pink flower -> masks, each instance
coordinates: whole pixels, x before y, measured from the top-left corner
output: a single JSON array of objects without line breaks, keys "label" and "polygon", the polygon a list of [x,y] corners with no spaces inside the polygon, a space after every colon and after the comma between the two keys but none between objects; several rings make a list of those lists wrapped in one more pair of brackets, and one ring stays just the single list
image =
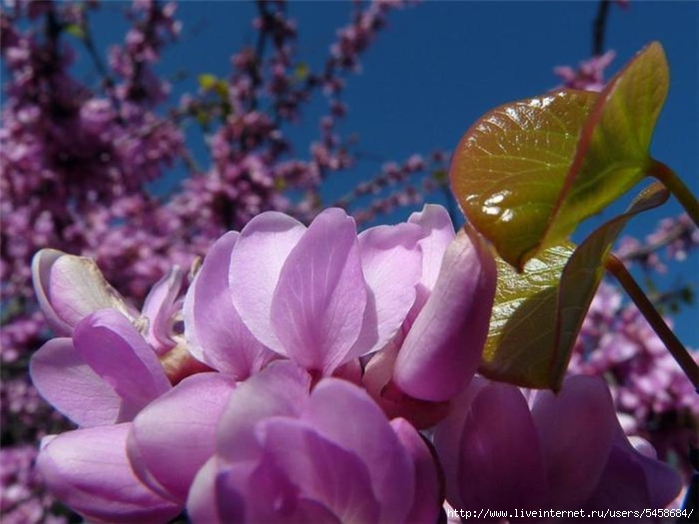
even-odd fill
[{"label": "pink flower", "polygon": [[[42,441],[37,467],[48,488],[70,507],[87,518],[114,522],[140,520],[167,520],[180,512],[183,502],[153,492],[138,479],[128,460],[126,442],[133,419],[149,404],[172,390],[171,380],[176,383],[186,374],[202,370],[201,366],[192,366],[184,349],[178,346],[172,323],[179,309],[177,297],[182,284],[182,273],[176,269],[155,286],[147,298],[142,315],[126,303],[106,281],[93,261],[52,250],[44,250],[36,255],[33,266],[35,283],[40,304],[57,333],[70,336],[51,339],[30,360],[30,376],[38,392],[58,410],[78,425],[79,429],[58,435],[47,436]],[[207,394],[207,388],[199,387],[195,402],[200,403]]]},{"label": "pink flower", "polygon": [[136,414],[153,400],[171,389],[170,383],[154,352],[125,316],[115,310],[105,309],[89,315],[75,325],[73,338],[58,338],[49,341],[33,356],[29,366],[32,380],[40,394],[58,410],[77,423],[80,429],[46,437],[42,441],[37,466],[49,489],[74,510],[91,519],[117,521],[170,518],[179,512],[178,506],[152,492],[135,477],[128,462],[125,444],[130,424]]},{"label": "pink flower", "polygon": [[480,362],[482,351],[487,335],[497,276],[494,260],[487,246],[475,234],[462,231],[456,236],[447,211],[439,206],[427,205],[422,212],[413,214],[408,221],[420,226],[427,233],[418,243],[423,254],[421,274],[415,302],[400,331],[389,343],[368,362],[363,380],[365,387],[390,416],[404,416],[419,428],[432,426],[446,414],[446,403],[466,387]]},{"label": "pink flower", "polygon": [[158,354],[162,354],[173,348],[178,342],[178,337],[173,331],[174,320],[181,308],[181,301],[178,297],[182,288],[184,274],[182,270],[175,267],[153,287],[145,301],[142,314],[107,282],[94,260],[88,258],[71,255],[52,249],[43,249],[35,255],[32,265],[32,273],[35,289],[40,306],[49,324],[57,335],[69,336],[80,321],[91,314],[104,309],[111,309],[120,313],[140,330]]},{"label": "pink flower", "polygon": [[522,393],[517,387],[478,379],[454,401],[452,413],[435,430],[435,446],[445,471],[448,501],[454,507],[480,507],[503,510],[573,509],[643,509],[649,507],[661,508],[670,503],[681,488],[680,478],[669,466],[635,451],[625,436],[616,417],[611,397],[603,380],[595,377],[575,376],[566,379],[559,395],[546,391]]},{"label": "pink flower", "polygon": [[291,217],[275,212],[267,212],[256,217],[239,233],[228,233],[215,244],[187,295],[184,309],[185,331],[190,349],[195,357],[213,367],[242,379],[259,370],[275,357],[291,359],[317,376],[328,376],[344,364],[382,348],[395,336],[414,302],[422,264],[422,254],[417,244],[425,232],[415,224],[376,227],[357,235],[355,221],[339,209],[329,209],[318,215],[308,228]]},{"label": "pink flower", "polygon": [[71,336],[79,323],[96,312],[110,310],[123,318],[115,320],[120,326],[126,320],[142,338],[159,360],[169,379],[174,383],[191,374],[209,369],[192,359],[184,346],[184,336],[174,329],[181,313],[183,300],[180,296],[183,286],[184,272],[176,266],[158,282],[153,287],[146,298],[141,313],[123,298],[106,280],[93,260],[68,254],[52,249],[43,249],[35,255],[32,266],[34,285],[40,306],[49,324],[57,335]]},{"label": "pink flower", "polygon": [[615,55],[615,51],[609,51],[600,56],[595,56],[589,59],[580,62],[578,69],[576,70],[569,66],[559,66],[554,69],[554,73],[563,80],[563,86],[568,88],[599,92],[605,88],[604,73],[614,59]]},{"label": "pink flower", "polygon": [[289,361],[274,363],[236,388],[222,414],[216,433],[216,453],[199,472],[190,491],[187,510],[194,522],[214,523],[219,522],[435,522],[441,505],[437,472],[427,447],[412,426],[400,419],[389,422],[376,404],[359,388],[345,381],[332,378],[323,379],[311,390],[312,377]]}]

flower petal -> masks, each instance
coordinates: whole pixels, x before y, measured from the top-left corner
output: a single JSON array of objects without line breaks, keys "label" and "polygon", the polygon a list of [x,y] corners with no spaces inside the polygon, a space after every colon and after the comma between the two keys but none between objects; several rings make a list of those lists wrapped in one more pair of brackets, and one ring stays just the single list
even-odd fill
[{"label": "flower petal", "polygon": [[[616,510],[631,511],[635,510],[642,511],[647,508],[660,508],[664,506],[651,506],[651,499],[642,466],[636,461],[630,460],[628,454],[619,446],[613,446],[604,471],[592,496],[582,506],[587,513],[595,510],[602,513]],[[616,522],[630,522],[635,519],[630,518],[624,519],[615,519]]]},{"label": "flower petal", "polygon": [[481,389],[473,400],[461,434],[458,477],[460,496],[466,508],[489,508],[494,510],[539,509],[547,499],[546,479],[538,436],[527,403],[518,388],[506,384],[491,383]]},{"label": "flower petal", "polygon": [[556,509],[576,507],[588,499],[598,482],[607,462],[618,423],[610,393],[603,379],[597,377],[575,376],[566,379],[560,392],[542,391],[537,395],[531,412],[539,434],[546,465],[552,507]]},{"label": "flower petal", "polygon": [[487,336],[496,283],[496,266],[487,245],[475,234],[460,232],[446,251],[438,280],[430,297],[412,326],[398,355],[393,376],[393,380],[400,389],[418,399],[437,401],[449,400],[466,386],[480,362],[483,347]]},{"label": "flower petal", "polygon": [[268,524],[293,524],[305,522],[311,522],[315,524],[340,524],[339,520],[324,506],[317,501],[298,498],[298,491],[292,481],[269,458],[261,462],[237,464],[226,466],[216,472],[215,482],[213,482],[214,496],[209,498],[209,504],[217,512],[214,518],[198,518],[197,515],[206,515],[206,509],[197,505],[193,509],[198,512],[193,518],[194,522],[258,522]]},{"label": "flower petal", "polygon": [[133,416],[150,402],[170,389],[171,385],[163,369],[154,352],[126,317],[114,310],[106,309],[92,314],[77,324],[74,334],[75,349],[87,363],[130,407]]},{"label": "flower petal", "polygon": [[220,419],[216,437],[216,450],[221,457],[231,462],[255,459],[260,451],[258,443],[253,433],[254,426],[260,421],[271,416],[297,416],[308,398],[311,382],[311,376],[292,361],[279,361],[273,363],[241,384],[233,391]]},{"label": "flower petal", "polygon": [[64,252],[53,249],[42,249],[35,254],[32,261],[32,279],[35,292],[37,299],[50,327],[60,336],[66,336],[71,334],[73,326],[69,324],[57,314],[51,303],[49,286],[52,266],[60,257],[67,255]]},{"label": "flower petal", "polygon": [[400,328],[415,300],[417,283],[420,278],[422,263],[422,253],[416,244],[423,236],[423,231],[416,225],[403,223],[393,226],[380,226],[363,231],[358,237],[361,257],[363,274],[369,290],[368,301],[363,321],[361,333],[349,355],[361,356],[383,348],[396,334]]},{"label": "flower petal", "polygon": [[[380,505],[372,491],[372,480],[366,466],[357,455],[326,439],[299,420],[283,418],[271,418],[260,423],[256,431],[264,449],[261,462],[262,466],[268,461],[276,467],[267,478],[272,481],[279,477],[292,482],[294,490],[286,488],[286,503],[290,505],[288,509],[278,503],[285,493],[275,493],[274,504],[270,504],[270,497],[264,497],[262,508],[270,517],[277,513],[283,517],[285,512],[293,512],[296,499],[315,501],[326,508],[342,522],[379,522]],[[400,522],[400,518],[395,517],[392,522]],[[258,481],[255,485],[263,484]]]},{"label": "flower petal", "polygon": [[55,250],[41,250],[34,258],[32,268],[35,287],[40,304],[51,324],[62,334],[70,334],[77,323],[90,314],[102,309],[110,308],[119,311],[131,320],[138,318],[138,312],[126,303],[122,296],[106,281],[94,260],[66,254]]},{"label": "flower petal", "polygon": [[228,282],[231,254],[239,233],[229,232],[214,243],[208,252],[202,266],[187,293],[184,304],[184,318],[188,349],[199,360],[222,372],[230,374],[238,380],[244,380],[261,369],[274,358],[275,354],[258,341],[244,324],[233,305],[231,291]]},{"label": "flower petal", "polygon": [[89,519],[112,522],[157,521],[165,522],[177,515],[182,506],[163,499],[146,488],[133,474],[126,455],[126,440],[130,424],[88,428],[68,432],[44,441],[37,462],[37,468],[51,491],[72,509]]},{"label": "flower petal", "polygon": [[438,518],[444,497],[434,458],[422,437],[411,424],[404,419],[397,418],[391,421],[391,425],[403,446],[407,451],[414,464],[416,483],[411,508],[406,518],[406,522],[438,522]]},{"label": "flower petal", "polygon": [[446,249],[455,237],[454,227],[448,212],[441,205],[426,204],[421,212],[412,213],[407,222],[418,225],[426,233],[419,243],[423,254],[421,279],[418,287],[417,306],[421,309],[437,281]]},{"label": "flower petal", "polygon": [[242,230],[231,255],[229,281],[235,308],[245,324],[259,341],[276,352],[284,354],[284,350],[273,329],[270,313],[273,296],[283,264],[292,249],[299,241],[306,229],[300,222],[286,215],[276,212],[265,212],[252,219]]},{"label": "flower petal", "polygon": [[386,520],[398,522],[402,521],[410,509],[404,502],[412,496],[414,489],[413,467],[410,459],[379,407],[373,402],[366,392],[354,385],[338,379],[324,379],[315,387],[300,417],[307,422],[324,437],[359,456],[369,469],[373,490],[382,506],[382,520]]},{"label": "flower petal", "polygon": [[181,503],[185,503],[191,483],[198,471],[214,453],[216,427],[220,416],[235,386],[235,381],[219,373],[201,373],[185,379],[174,388],[150,404],[134,419],[128,441],[128,453],[137,476],[154,491]]},{"label": "flower petal", "polygon": [[436,426],[434,433],[434,445],[444,472],[446,487],[446,498],[455,509],[465,507],[465,503],[461,500],[458,477],[459,465],[459,456],[461,452],[461,440],[464,426],[473,400],[484,387],[490,383],[481,376],[475,376],[467,388],[451,401],[451,409],[449,415]]},{"label": "flower petal", "polygon": [[638,465],[644,476],[649,498],[649,502],[643,507],[664,508],[677,497],[682,488],[682,480],[678,472],[667,464],[637,451],[625,435],[617,423],[613,449],[622,451],[626,460]]},{"label": "flower petal", "polygon": [[175,266],[153,286],[146,298],[141,313],[149,320],[147,338],[158,354],[162,354],[176,345],[172,338],[172,329],[173,319],[177,306],[176,300],[182,288],[184,273],[179,267]]},{"label": "flower petal", "polygon": [[74,348],[72,340],[68,338],[56,338],[47,342],[32,356],[29,367],[33,384],[44,399],[60,412],[80,426],[87,427],[111,424],[117,420],[122,400],[90,367]]},{"label": "flower petal", "polygon": [[216,484],[219,474],[219,461],[217,457],[213,456],[204,464],[195,477],[189,492],[187,502],[187,513],[192,522],[196,523],[219,524],[229,521],[239,522],[243,520],[243,517],[237,518],[233,515],[228,515],[225,521],[222,519],[218,509]]},{"label": "flower petal", "polygon": [[366,285],[363,277],[354,220],[339,209],[328,209],[316,217],[305,234],[289,254],[281,272],[272,303],[271,312],[273,327],[284,348],[285,354],[307,369],[320,371],[325,375],[331,374],[334,369],[351,358],[348,353],[359,336],[367,303]]}]

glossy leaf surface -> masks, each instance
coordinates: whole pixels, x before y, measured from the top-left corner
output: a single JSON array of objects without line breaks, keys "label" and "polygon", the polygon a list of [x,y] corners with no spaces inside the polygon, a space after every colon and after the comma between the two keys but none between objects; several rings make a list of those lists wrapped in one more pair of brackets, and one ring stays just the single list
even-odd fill
[{"label": "glossy leaf surface", "polygon": [[653,43],[636,56],[605,88],[585,125],[564,189],[543,243],[545,245],[567,238],[582,220],[600,211],[638,183],[650,170],[652,161],[649,154],[649,148],[654,127],[667,95],[669,83],[669,72],[662,46],[658,43]]},{"label": "glossy leaf surface", "polygon": [[545,249],[526,264],[524,273],[519,274],[503,259],[497,259],[499,279],[488,338],[479,371],[487,377],[527,387],[559,389],[565,373],[575,341],[590,304],[604,273],[604,263],[619,233],[629,219],[641,212],[658,206],[667,200],[668,192],[657,182],[642,192],[625,213],[607,222],[597,229],[577,248],[568,242]]},{"label": "glossy leaf surface", "polygon": [[544,235],[555,203],[564,185],[582,128],[598,96],[596,93],[564,90],[554,93],[505,105],[495,109],[484,116],[467,132],[457,148],[450,172],[452,189],[465,215],[478,231],[492,242],[500,255],[512,265],[517,265],[522,256],[536,246]]},{"label": "glossy leaf surface", "polygon": [[468,131],[457,148],[450,173],[453,191],[469,221],[492,242],[504,260],[521,270],[527,261],[542,250],[565,241],[582,220],[600,211],[636,184],[646,173],[651,163],[648,150],[653,129],[667,92],[668,82],[667,64],[660,44],[653,43],[635,57],[608,85],[601,94],[570,90],[563,90],[539,97],[502,106],[486,114]]}]

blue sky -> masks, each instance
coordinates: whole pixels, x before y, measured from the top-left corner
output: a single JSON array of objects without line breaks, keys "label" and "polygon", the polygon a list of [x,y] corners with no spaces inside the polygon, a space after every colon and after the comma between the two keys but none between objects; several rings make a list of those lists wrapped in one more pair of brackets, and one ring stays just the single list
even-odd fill
[{"label": "blue sky", "polygon": [[[552,70],[555,65],[575,64],[591,54],[591,29],[598,2],[428,2],[391,13],[388,27],[362,59],[362,74],[349,77],[345,98],[351,112],[340,128],[345,135],[356,133],[360,140],[358,148],[386,160],[402,160],[415,152],[427,154],[435,149],[452,150],[463,133],[481,114],[502,103],[536,95],[558,85]],[[613,4],[608,22],[606,48],[618,51],[609,73],[613,73],[647,43],[656,39],[663,44],[671,67],[671,86],[668,100],[659,120],[652,146],[652,156],[668,164],[687,182],[695,195],[699,194],[699,2],[649,2],[632,0],[627,10]],[[255,42],[250,22],[256,11],[251,3],[220,1],[181,2],[178,15],[184,22],[183,40],[167,49],[160,70],[168,75],[183,69],[189,77],[175,85],[174,102],[182,92],[196,90],[196,74],[210,73],[225,77],[230,73],[230,55],[244,43]],[[287,12],[299,25],[298,57],[312,67],[322,65],[337,28],[347,22],[352,8],[348,2],[292,2]],[[380,161],[363,161],[351,172],[331,179],[324,192],[328,202],[379,171]],[[99,46],[119,40],[124,31],[116,12],[125,5],[115,2],[106,5],[94,26]],[[315,136],[317,119],[326,105],[321,95],[300,124],[287,130],[301,156],[307,155],[308,142]],[[637,237],[651,232],[659,218],[678,214],[682,209],[673,201],[662,208],[632,221],[627,231]],[[683,278],[699,288],[699,259],[697,255],[677,266],[659,283],[667,288]],[[696,306],[678,317],[676,332],[686,344],[699,348]],[[204,148],[194,145],[195,153],[206,167]],[[405,219],[411,209],[390,217],[391,221]],[[581,229],[589,232],[595,220]],[[174,171],[168,179],[176,179],[180,171]],[[442,202],[439,194],[428,200]]]}]

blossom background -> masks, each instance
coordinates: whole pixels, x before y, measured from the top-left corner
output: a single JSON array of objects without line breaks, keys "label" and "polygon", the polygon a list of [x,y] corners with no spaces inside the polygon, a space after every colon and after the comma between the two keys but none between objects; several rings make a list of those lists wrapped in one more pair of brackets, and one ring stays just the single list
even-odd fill
[{"label": "blossom background", "polygon": [[[406,173],[428,162],[429,168],[414,170],[438,175],[462,134],[483,112],[503,103],[535,95],[561,84],[553,71],[554,66],[575,64],[591,56],[593,22],[598,2],[427,2],[388,11],[387,25],[351,68],[360,74],[344,74],[346,84],[336,100],[343,104],[332,128],[349,146],[355,162],[330,171],[321,186],[322,206],[331,205],[383,173],[392,172],[391,161]],[[692,2],[633,2],[625,6],[612,2],[603,47],[618,54],[604,75],[608,77],[648,42],[659,39],[667,52],[672,77],[669,97],[658,124],[652,145],[652,155],[671,166],[688,184],[695,195],[699,194],[699,156],[695,150],[699,139],[699,53],[699,4]],[[197,93],[202,88],[202,74],[227,81],[231,74],[231,55],[257,43],[251,20],[258,14],[254,3],[226,1],[186,2],[179,3],[174,19],[184,22],[179,39],[164,46],[152,70],[171,85],[169,95],[154,111],[164,117],[170,109],[182,107],[185,93]],[[285,14],[297,23],[295,73],[301,79],[307,70],[322,70],[331,44],[338,40],[337,31],[351,20],[352,4],[336,2],[290,2]],[[582,371],[602,373],[619,358],[618,347],[644,354],[647,335],[636,313],[623,314],[622,306],[604,295],[594,306],[586,332],[595,345],[606,345],[605,358],[591,365],[573,360]],[[421,200],[455,206],[434,180],[429,184],[414,183],[417,193],[393,206],[374,206],[387,198],[387,187],[354,199],[349,211],[364,217],[364,225],[401,222],[421,206]],[[178,160],[148,184],[151,194],[168,195],[191,173],[193,164],[205,172],[213,169],[212,148],[197,124],[189,121],[184,127],[189,162]],[[15,511],[17,502],[31,496],[36,479],[29,473],[33,454],[34,427],[24,447],[2,448],[3,493],[2,513]],[[316,154],[308,146],[319,138],[318,120],[328,113],[328,98],[317,91],[297,121],[280,124],[295,156],[306,160]],[[123,43],[129,26],[123,15],[131,3],[107,0],[90,17],[95,49],[106,63],[110,45]],[[643,282],[648,275],[661,293],[687,285],[698,289],[699,257],[695,249],[683,263],[671,263],[663,274],[633,269]],[[75,35],[64,34],[60,39],[79,51],[69,70],[73,77],[98,92],[101,75]],[[655,231],[660,218],[678,216],[682,208],[672,199],[666,206],[634,219],[625,233],[642,241]],[[697,305],[684,305],[674,317],[675,332],[688,347],[698,348]],[[624,385],[632,393],[626,411],[643,418],[652,406],[674,410],[676,398],[659,403],[642,388]],[[3,396],[3,418],[6,410],[23,416],[25,408],[37,404],[34,396],[8,387]],[[619,337],[608,341],[594,326],[608,324]],[[40,518],[42,511],[40,504],[20,516],[20,521]],[[171,240],[164,234],[157,245],[145,246],[145,251],[159,252]],[[672,374],[652,378],[650,390],[658,388]],[[657,362],[655,355],[643,363],[641,375]],[[582,226],[578,239],[591,230],[597,218]],[[101,256],[108,259],[112,243],[105,241]],[[119,274],[119,258],[114,256],[115,267],[108,268],[110,275]],[[142,277],[153,269],[128,268]],[[121,290],[142,297],[146,289]],[[198,251],[216,236],[201,239]],[[132,273],[124,273],[124,280],[115,285],[129,283]],[[3,61],[3,83],[10,77]],[[343,164],[341,155],[328,161]],[[617,208],[606,211],[602,218],[611,216]],[[34,223],[35,233],[46,224]],[[441,161],[430,160],[436,150]],[[3,107],[10,100],[3,91]],[[367,213],[374,208],[384,214]],[[16,387],[26,387],[22,379]]]},{"label": "blossom background", "polygon": [[[555,66],[574,65],[591,56],[592,29],[598,2],[426,2],[390,12],[387,28],[361,59],[361,74],[349,77],[342,98],[349,112],[338,127],[345,135],[356,135],[359,162],[346,172],[330,177],[323,187],[324,204],[329,205],[360,183],[375,177],[385,162],[406,159],[416,153],[428,154],[432,150],[451,151],[471,124],[487,110],[507,102],[536,95],[561,83],[552,71]],[[642,2],[611,6],[606,30],[605,49],[617,52],[604,77],[609,78],[642,47],[653,40],[661,41],[667,53],[671,72],[670,92],[653,137],[652,155],[671,166],[697,195],[699,191],[699,156],[695,148],[699,138],[699,66],[699,4],[692,2]],[[230,71],[230,53],[244,44],[254,45],[254,33],[249,21],[257,14],[254,4],[247,2],[206,1],[206,7],[194,2],[181,2],[176,17],[184,22],[180,41],[166,48],[156,70],[167,78],[180,78],[172,83],[171,102],[176,102],[181,94],[198,90],[197,74],[210,73],[225,79]],[[287,13],[298,25],[298,54],[309,67],[320,68],[338,28],[347,23],[351,7],[341,2],[292,2]],[[125,3],[111,1],[95,16],[94,37],[100,49],[122,37],[127,26],[119,14]],[[287,136],[302,156],[317,130],[313,123],[325,109],[324,98],[318,96],[299,124],[288,127]],[[654,230],[660,218],[679,215],[683,209],[673,199],[660,209],[635,218],[624,233],[641,239]],[[676,286],[680,280],[698,288],[699,256],[695,253],[684,264],[676,265],[657,281],[659,288]],[[675,331],[686,344],[699,348],[699,329],[693,320],[698,310],[684,307],[675,318]],[[187,144],[202,166],[207,166],[208,154],[198,130],[190,127]],[[179,164],[152,188],[159,193],[168,190],[187,174],[187,168]],[[420,207],[416,203],[380,219],[398,223]],[[426,196],[427,201],[446,204],[445,196],[438,191]],[[591,219],[576,236],[581,240],[599,221]],[[75,66],[89,76],[95,70],[85,59]],[[626,199],[600,217],[609,217],[626,206]]]}]

